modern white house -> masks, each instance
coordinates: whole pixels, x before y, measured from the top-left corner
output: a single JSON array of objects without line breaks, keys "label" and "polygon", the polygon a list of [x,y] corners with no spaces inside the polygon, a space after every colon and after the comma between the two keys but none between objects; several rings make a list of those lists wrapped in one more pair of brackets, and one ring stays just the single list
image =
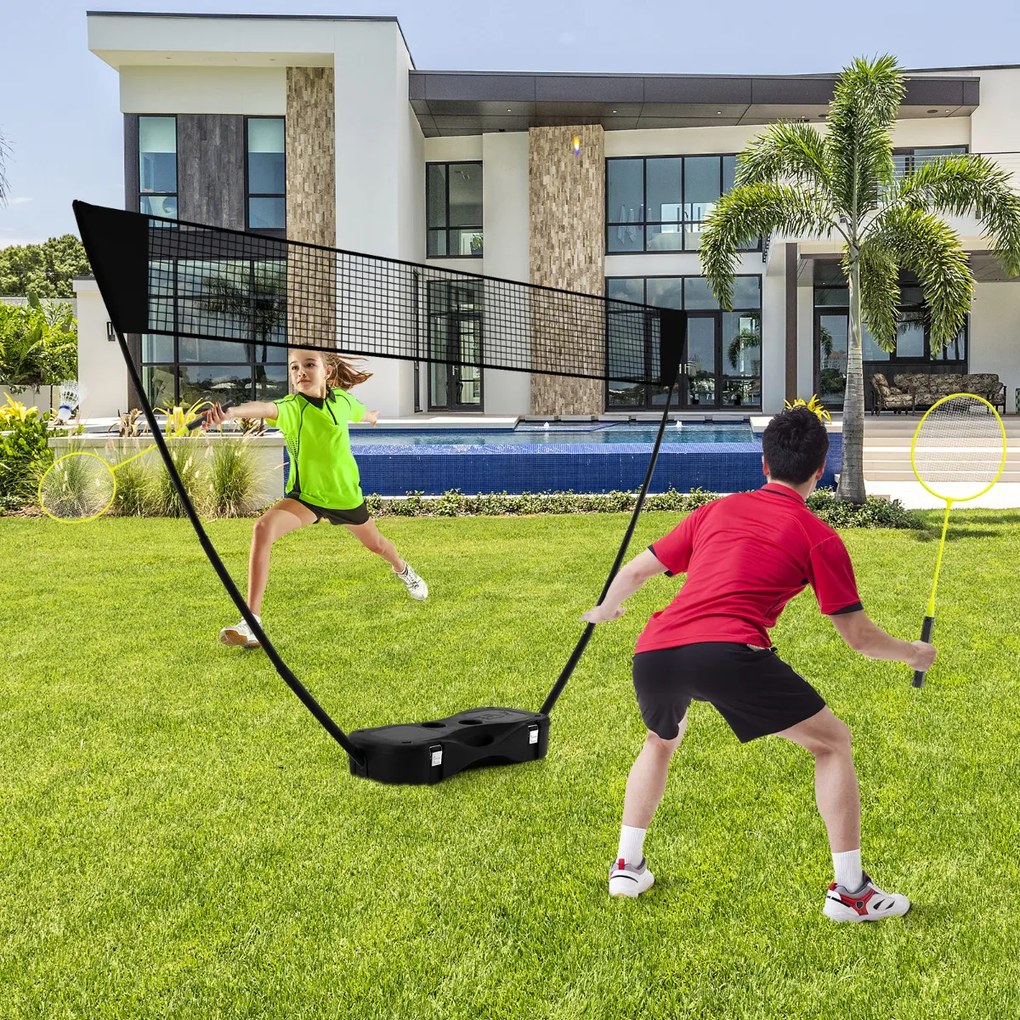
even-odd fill
[{"label": "modern white house", "polygon": [[[834,242],[811,237],[772,237],[742,254],[733,312],[720,311],[702,276],[697,249],[703,220],[733,179],[735,155],[767,123],[782,118],[824,124],[836,75],[624,75],[429,71],[416,69],[399,24],[394,18],[88,13],[89,49],[119,72],[125,153],[125,208],[321,244],[347,250],[687,310],[690,343],[680,409],[717,416],[776,411],[787,397],[817,394],[836,411],[842,402],[848,310]],[[592,414],[654,410],[660,387],[562,380],[538,387],[528,375],[457,367],[453,364],[375,359],[372,379],[358,392],[386,416],[457,412],[467,415]],[[1020,179],[1020,67],[966,67],[911,71],[893,142],[902,173],[937,153],[970,152],[988,154]],[[1020,284],[1003,276],[973,218],[955,220],[978,282],[967,328],[938,358],[931,357],[923,315],[906,316],[892,356],[865,341],[865,371],[995,372],[1007,385],[1009,412],[1020,380]],[[286,391],[285,367],[279,350],[257,363],[257,348],[142,335],[130,338],[152,403],[192,401],[230,383],[268,397]],[[86,415],[110,415],[135,403],[117,344],[109,342],[106,315],[94,281],[78,280],[81,379],[89,391]],[[484,321],[468,290],[439,316],[422,315],[425,344],[469,355],[485,342]],[[919,290],[903,279],[903,308],[921,311]]]}]

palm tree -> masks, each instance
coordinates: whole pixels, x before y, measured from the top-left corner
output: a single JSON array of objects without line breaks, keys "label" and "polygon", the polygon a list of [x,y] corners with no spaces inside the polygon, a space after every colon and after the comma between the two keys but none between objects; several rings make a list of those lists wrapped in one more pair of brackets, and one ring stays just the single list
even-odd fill
[{"label": "palm tree", "polygon": [[1009,175],[983,156],[970,154],[932,159],[897,181],[892,155],[891,129],[906,87],[895,58],[885,55],[870,61],[860,57],[843,70],[836,84],[824,134],[805,123],[776,123],[761,133],[738,155],[735,187],[717,203],[702,235],[700,254],[704,273],[723,308],[730,308],[739,248],[751,238],[770,235],[838,237],[842,240],[842,268],[848,282],[850,330],[843,421],[843,464],[837,496],[843,500],[860,504],[866,497],[863,474],[864,390],[862,359],[862,321],[883,349],[895,349],[901,268],[916,274],[929,312],[931,352],[938,354],[959,332],[970,306],[974,281],[958,236],[938,215],[974,212],[1000,263],[1011,276],[1020,272],[1020,196],[1010,188]]}]

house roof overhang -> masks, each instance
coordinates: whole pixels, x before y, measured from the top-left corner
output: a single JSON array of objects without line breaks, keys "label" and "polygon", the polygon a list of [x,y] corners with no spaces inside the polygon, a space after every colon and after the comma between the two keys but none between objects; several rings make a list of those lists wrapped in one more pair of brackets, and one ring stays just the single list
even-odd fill
[{"label": "house roof overhang", "polygon": [[[607,130],[621,130],[765,124],[779,119],[824,122],[838,75],[786,76],[660,75],[411,71],[409,85],[409,99],[426,137],[520,131],[533,127],[600,124]],[[939,77],[907,76],[905,97],[898,114],[900,119],[958,117],[971,115],[979,105],[980,79],[976,75]]]}]

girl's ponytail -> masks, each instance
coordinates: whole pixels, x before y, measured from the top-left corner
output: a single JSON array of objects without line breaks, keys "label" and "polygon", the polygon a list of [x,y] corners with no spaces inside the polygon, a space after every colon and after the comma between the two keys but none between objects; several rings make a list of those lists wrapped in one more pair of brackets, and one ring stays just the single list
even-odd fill
[{"label": "girl's ponytail", "polygon": [[361,361],[365,359],[347,359],[336,354],[324,353],[323,357],[326,369],[326,377],[327,387],[337,387],[346,391],[370,378],[372,374],[355,367],[354,361]]}]

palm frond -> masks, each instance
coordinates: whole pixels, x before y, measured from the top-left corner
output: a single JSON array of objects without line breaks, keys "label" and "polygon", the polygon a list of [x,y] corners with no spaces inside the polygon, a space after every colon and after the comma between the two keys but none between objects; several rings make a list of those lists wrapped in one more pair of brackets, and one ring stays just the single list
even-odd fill
[{"label": "palm frond", "polygon": [[842,73],[836,84],[827,122],[829,131],[825,141],[825,157],[830,170],[834,197],[854,221],[877,204],[884,189],[892,185],[894,178],[891,128],[905,91],[905,82],[894,57],[884,56],[871,61],[858,57]]},{"label": "palm frond", "polygon": [[[890,251],[875,238],[870,238],[859,248],[858,261],[860,272],[861,307],[863,318],[875,340],[883,349],[891,351],[895,348],[898,316],[897,311],[900,297],[899,278],[899,268]],[[849,271],[849,265],[845,256],[843,262],[844,273]]]},{"label": "palm frond", "polygon": [[910,208],[961,215],[973,212],[981,223],[983,234],[993,245],[1000,262],[1010,275],[1020,274],[1020,195],[1012,187],[1010,174],[983,155],[970,154],[935,158],[926,162],[902,181],[890,198],[890,203],[901,202]]},{"label": "palm frond", "polygon": [[827,190],[829,182],[824,153],[824,138],[812,125],[788,122],[779,122],[769,126],[755,138],[737,155],[735,181],[737,187],[769,181],[788,180],[810,185],[820,190]]},{"label": "palm frond", "polygon": [[914,272],[918,279],[930,314],[930,340],[933,353],[937,353],[960,332],[971,303],[974,282],[965,253],[955,232],[934,214],[898,205],[883,211],[874,221],[866,246],[875,245],[877,251],[884,251],[891,261]]},{"label": "palm frond", "polygon": [[824,194],[770,182],[762,182],[735,188],[720,199],[706,221],[699,253],[704,274],[722,307],[731,308],[733,279],[739,259],[739,250],[758,237],[776,232],[798,235],[811,232],[827,237],[835,227],[836,214]]}]

